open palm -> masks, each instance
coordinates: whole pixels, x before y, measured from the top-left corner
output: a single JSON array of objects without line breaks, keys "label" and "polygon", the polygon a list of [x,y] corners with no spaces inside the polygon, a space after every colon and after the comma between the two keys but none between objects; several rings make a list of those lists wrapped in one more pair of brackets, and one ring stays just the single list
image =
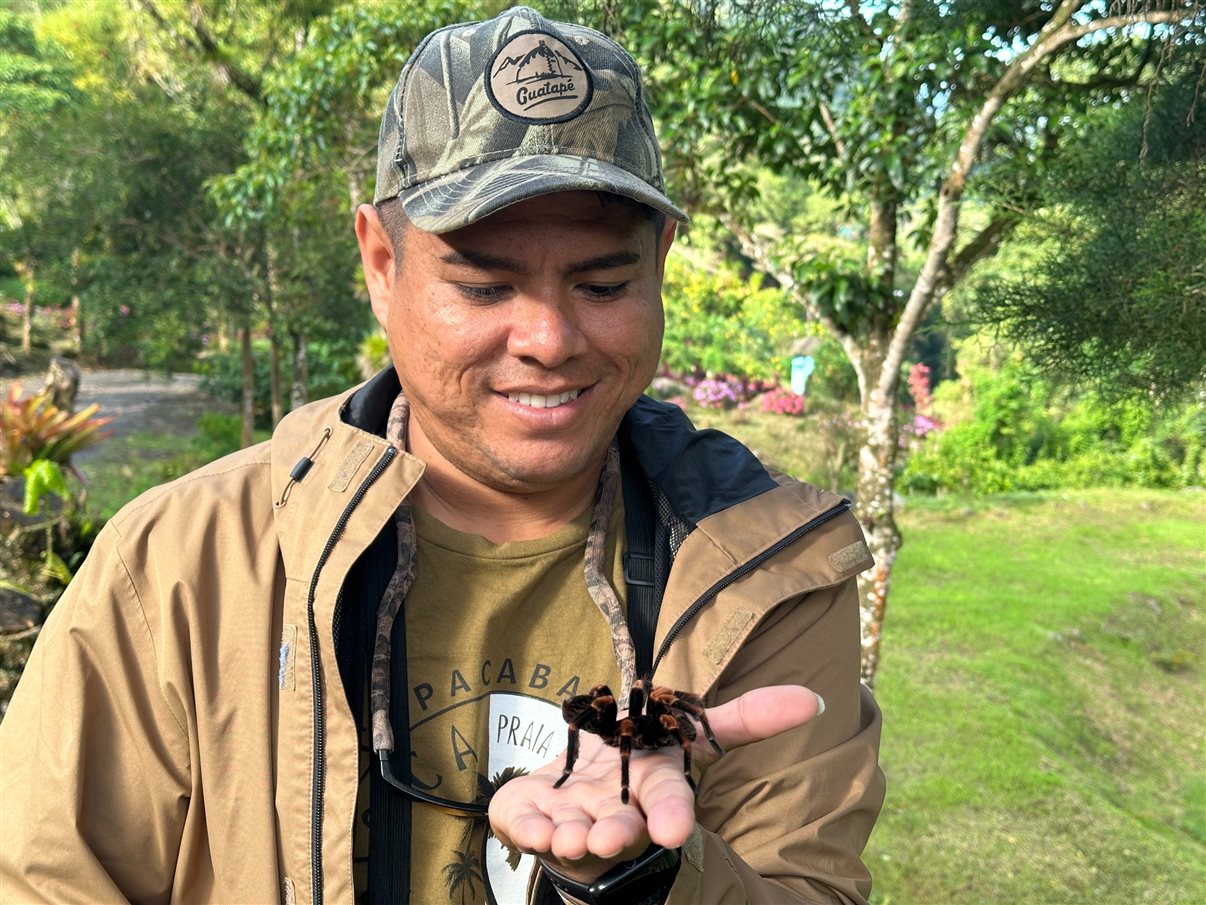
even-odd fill
[{"label": "open palm", "polygon": [[[680,847],[694,828],[694,794],[683,773],[683,753],[678,746],[633,753],[630,763],[630,803],[622,804],[619,749],[607,746],[596,736],[584,733],[572,775],[559,790],[553,786],[564,770],[564,755],[534,772],[507,783],[492,798],[488,812],[494,832],[504,844],[549,860],[558,871],[579,880],[592,880],[616,863],[636,856],[652,842],[668,848]],[[776,686],[754,690],[706,712],[719,744],[726,750],[779,734],[811,719],[824,709],[815,693],[799,686]],[[717,757],[706,744],[695,747],[693,758],[702,767]]]}]

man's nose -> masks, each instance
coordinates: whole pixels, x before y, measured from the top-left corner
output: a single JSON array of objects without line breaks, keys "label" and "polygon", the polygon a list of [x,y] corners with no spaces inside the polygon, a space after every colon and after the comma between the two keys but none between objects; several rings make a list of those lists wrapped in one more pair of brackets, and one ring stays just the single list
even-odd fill
[{"label": "man's nose", "polygon": [[548,296],[546,298],[521,298],[514,311],[515,319],[509,334],[508,351],[512,356],[549,368],[557,367],[584,350],[585,338],[576,321],[571,301]]}]

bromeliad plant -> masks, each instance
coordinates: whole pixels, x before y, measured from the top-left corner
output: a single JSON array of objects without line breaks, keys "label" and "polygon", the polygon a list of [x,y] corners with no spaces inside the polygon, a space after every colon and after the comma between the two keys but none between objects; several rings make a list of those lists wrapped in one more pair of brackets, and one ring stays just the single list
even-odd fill
[{"label": "bromeliad plant", "polygon": [[64,469],[82,480],[81,474],[70,464],[70,456],[109,436],[102,429],[114,419],[95,417],[100,406],[94,404],[74,413],[63,410],[54,404],[47,389],[21,399],[21,383],[14,380],[0,410],[0,480],[24,477],[24,512],[31,515],[38,511],[42,497],[49,492],[67,500],[69,496]]}]

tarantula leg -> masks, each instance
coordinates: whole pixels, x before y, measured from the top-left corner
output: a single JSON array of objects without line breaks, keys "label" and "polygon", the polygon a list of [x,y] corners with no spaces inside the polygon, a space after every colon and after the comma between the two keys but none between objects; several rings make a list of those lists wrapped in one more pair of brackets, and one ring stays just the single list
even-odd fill
[{"label": "tarantula leg", "polygon": [[704,731],[705,736],[708,741],[717,754],[722,755],[725,753],[723,749],[716,740],[707,718],[705,710],[701,707],[698,714],[694,714],[699,720]]},{"label": "tarantula leg", "polygon": [[560,788],[571,775],[577,756],[579,736],[579,730],[578,726],[571,724],[568,728],[568,739],[566,753],[566,762],[562,775],[554,784],[553,788]]},{"label": "tarantula leg", "polygon": [[705,737],[717,754],[722,755],[726,753],[716,740],[706,715],[706,709],[698,696],[689,693],[673,690],[672,695],[676,698],[674,705],[697,719],[700,723],[703,729]]},{"label": "tarantula leg", "polygon": [[630,717],[620,721],[619,732],[619,747],[621,762],[621,800],[624,805],[629,803],[629,797],[630,758],[633,742],[634,723]]},{"label": "tarantula leg", "polygon": [[675,717],[670,714],[663,714],[660,718],[661,724],[665,731],[676,739],[683,751],[683,770],[685,779],[692,791],[697,791],[696,784],[691,774],[692,739],[682,728]]}]

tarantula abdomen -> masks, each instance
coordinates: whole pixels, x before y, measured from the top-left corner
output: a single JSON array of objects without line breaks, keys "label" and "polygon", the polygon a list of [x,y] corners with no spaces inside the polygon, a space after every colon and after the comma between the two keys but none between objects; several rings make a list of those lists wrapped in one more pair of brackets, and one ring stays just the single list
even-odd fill
[{"label": "tarantula abdomen", "polygon": [[653,749],[678,744],[684,752],[684,774],[688,783],[695,788],[690,771],[692,746],[698,735],[691,718],[698,720],[708,741],[719,755],[724,753],[711,731],[702,699],[697,695],[651,684],[648,680],[638,680],[631,689],[627,716],[620,717],[617,701],[607,685],[594,686],[587,694],[574,696],[563,701],[563,715],[568,725],[568,739],[565,769],[553,787],[559,788],[571,774],[577,757],[579,731],[586,731],[599,736],[606,745],[620,748],[621,766],[621,801],[626,804],[629,799],[629,760],[632,749]]}]

